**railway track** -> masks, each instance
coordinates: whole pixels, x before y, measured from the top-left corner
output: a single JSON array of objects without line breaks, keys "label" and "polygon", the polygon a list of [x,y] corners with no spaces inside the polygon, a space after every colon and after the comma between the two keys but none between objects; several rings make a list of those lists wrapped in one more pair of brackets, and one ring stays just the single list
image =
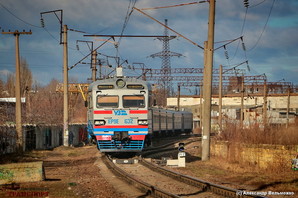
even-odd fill
[{"label": "railway track", "polygon": [[176,172],[163,168],[151,162],[151,160],[142,158],[139,159],[139,163],[133,164],[117,164],[113,163],[112,159],[107,156],[103,156],[102,160],[109,168],[111,170],[116,174],[127,181],[131,185],[137,188],[147,195],[154,197],[160,197],[164,198],[173,197],[246,197],[258,197],[260,196],[246,195],[241,196],[237,194],[238,190],[214,184],[188,176],[180,174]]},{"label": "railway track", "polygon": [[[145,194],[154,197],[161,197],[165,198],[170,197],[259,197],[261,196],[245,195],[238,195],[238,190],[215,184],[175,172],[161,167],[152,162],[149,156],[157,155],[162,152],[171,152],[178,149],[173,145],[178,142],[183,142],[188,144],[199,140],[199,137],[191,137],[193,138],[169,142],[157,147],[146,149],[142,154],[142,158],[138,158],[138,163],[134,164],[115,164],[112,159],[107,156],[103,156],[102,159],[107,166],[116,174],[127,181],[127,182],[140,190]],[[143,158],[147,157],[147,159]]]}]

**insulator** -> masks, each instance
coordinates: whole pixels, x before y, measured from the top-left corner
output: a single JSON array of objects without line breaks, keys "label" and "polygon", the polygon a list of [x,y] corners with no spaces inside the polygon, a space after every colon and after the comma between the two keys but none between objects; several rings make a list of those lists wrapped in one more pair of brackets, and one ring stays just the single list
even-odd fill
[{"label": "insulator", "polygon": [[244,0],[244,7],[248,8],[249,6],[249,1],[248,0]]},{"label": "insulator", "polygon": [[78,51],[79,49],[79,45],[77,43],[76,47]]},{"label": "insulator", "polygon": [[41,23],[41,27],[43,27],[44,29],[45,26],[43,18],[40,19]]},{"label": "insulator", "polygon": [[242,48],[245,52],[246,50],[246,48],[244,42],[242,42]]},{"label": "insulator", "polygon": [[247,68],[250,73],[250,68],[248,64],[247,63]]},{"label": "insulator", "polygon": [[227,59],[229,59],[228,51],[223,52],[225,53],[226,60]]}]

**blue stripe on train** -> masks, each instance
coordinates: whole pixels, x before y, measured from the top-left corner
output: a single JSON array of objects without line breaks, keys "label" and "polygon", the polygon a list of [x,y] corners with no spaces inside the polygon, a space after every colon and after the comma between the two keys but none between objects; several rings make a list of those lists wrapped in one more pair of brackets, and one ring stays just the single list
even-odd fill
[{"label": "blue stripe on train", "polygon": [[[129,133],[129,135],[148,135],[148,133],[136,133],[138,134],[133,133]],[[114,134],[100,133],[95,133],[96,136],[105,135],[112,135]]]},{"label": "blue stripe on train", "polygon": [[144,131],[148,132],[148,128],[94,128],[94,131]]}]

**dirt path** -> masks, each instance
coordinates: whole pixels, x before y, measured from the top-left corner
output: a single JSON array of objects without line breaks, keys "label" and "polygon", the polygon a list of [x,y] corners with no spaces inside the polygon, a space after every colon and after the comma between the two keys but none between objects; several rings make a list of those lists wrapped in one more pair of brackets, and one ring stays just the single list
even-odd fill
[{"label": "dirt path", "polygon": [[[46,180],[41,182],[26,183],[12,186],[0,186],[0,197],[42,197],[65,198],[79,198],[83,197],[108,198],[142,197],[142,194],[132,191],[129,185],[123,183],[115,176],[111,177],[111,173],[105,168],[100,159],[100,154],[94,145],[76,148],[70,147],[59,147],[51,151],[35,151],[28,153],[21,157],[13,155],[0,158],[0,163],[5,163],[32,161],[44,161]],[[274,198],[285,197],[298,197],[298,171],[286,170],[282,172],[271,173],[259,171],[249,167],[240,166],[236,164],[223,163],[220,159],[211,158],[209,162],[203,162],[199,160],[199,142],[186,146],[186,151],[188,152],[186,168],[172,168],[176,171],[214,183],[234,188],[258,191],[291,192],[295,192],[295,196],[273,196]]]},{"label": "dirt path", "polygon": [[99,153],[95,146],[87,146],[76,148],[68,147],[59,147],[51,151],[35,151],[25,156],[26,157],[18,160],[21,161],[40,161],[40,160],[44,161],[46,180],[41,182],[26,183],[13,186],[16,189],[8,189],[12,186],[0,187],[0,197],[42,197],[65,198],[85,197],[108,198],[118,197],[121,198],[125,198],[128,196],[117,192],[115,188],[102,176],[101,171],[102,171],[95,163],[98,158]]}]

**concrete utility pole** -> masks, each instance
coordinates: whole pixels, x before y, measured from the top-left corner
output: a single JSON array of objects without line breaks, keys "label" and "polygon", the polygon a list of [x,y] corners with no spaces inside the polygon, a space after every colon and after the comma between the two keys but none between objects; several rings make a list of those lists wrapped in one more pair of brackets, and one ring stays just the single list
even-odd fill
[{"label": "concrete utility pole", "polygon": [[223,70],[222,65],[220,65],[219,72],[220,73],[219,76],[219,121],[218,119],[219,125],[219,130],[221,134],[222,130],[222,80]]},{"label": "concrete utility pole", "polygon": [[289,116],[290,102],[290,87],[289,85],[287,92],[287,107],[286,122],[286,128],[288,128],[289,124]]},{"label": "concrete utility pole", "polygon": [[92,82],[96,81],[96,76],[97,68],[96,70],[97,56],[97,52],[98,51],[94,50],[92,52]]},{"label": "concrete utility pole", "polygon": [[200,122],[201,132],[203,132],[203,125],[204,109],[203,111],[204,107],[203,103],[204,99],[204,86],[206,83],[207,78],[205,76],[206,65],[207,57],[207,43],[209,42],[205,41],[204,44],[204,61],[203,65],[204,63],[203,76],[203,82],[201,86],[202,93],[201,96],[200,102],[201,106],[200,104],[201,109],[200,116]]},{"label": "concrete utility pole", "polygon": [[16,52],[15,50],[16,62],[16,78],[15,87],[16,105],[16,109],[15,107],[16,115],[16,122],[17,142],[17,150],[21,152],[25,151],[25,137],[23,137],[21,115],[21,101],[20,74],[20,61],[19,42],[19,35],[22,34],[32,34],[32,31],[28,32],[22,31],[24,32],[20,32],[17,30],[13,32],[2,32],[2,34],[14,34],[15,38],[15,46]]},{"label": "concrete utility pole", "polygon": [[201,130],[202,128],[202,120],[203,108],[202,99],[203,93],[202,88],[203,86],[201,82],[200,87],[200,122],[199,126]]},{"label": "concrete utility pole", "polygon": [[264,129],[266,129],[267,123],[267,92],[268,94],[267,87],[267,81],[265,77],[264,82],[264,91],[263,95],[264,93],[263,110],[263,121]]},{"label": "concrete utility pole", "polygon": [[240,117],[240,125],[241,129],[243,128],[244,116],[244,92],[245,94],[244,86],[244,82],[245,84],[244,79],[244,75],[242,75],[241,86],[241,102]]},{"label": "concrete utility pole", "polygon": [[203,104],[203,111],[202,144],[202,161],[206,161],[210,159],[210,143],[211,121],[211,105],[212,83],[212,78],[213,62],[214,40],[214,36],[215,14],[215,0],[210,0],[209,3],[209,17],[208,32],[208,36],[207,49],[205,49],[206,53],[206,59],[204,67],[203,98],[204,99]]},{"label": "concrete utility pole", "polygon": [[[68,147],[69,143],[68,141],[69,135],[68,127],[69,123],[68,100],[68,51],[67,36],[67,32],[68,30],[67,25],[63,25],[63,11],[64,10],[60,9],[58,10],[48,11],[40,13],[41,17],[41,24],[43,28],[44,26],[44,21],[42,17],[45,14],[54,13],[58,20],[59,20],[60,26],[60,44],[63,44],[63,94],[63,101],[64,99],[63,106],[63,145]],[[58,14],[56,13],[60,13],[60,17]]]},{"label": "concrete utility pole", "polygon": [[63,72],[64,80],[63,84],[64,96],[64,110],[63,108],[64,115],[63,119],[64,127],[63,126],[64,132],[64,146],[69,146],[69,132],[68,128],[69,122],[68,103],[68,50],[67,37],[67,33],[68,29],[66,24],[65,26],[64,24],[62,34],[63,32]]},{"label": "concrete utility pole", "polygon": [[181,95],[180,90],[180,85],[178,85],[178,91],[177,104],[178,111],[180,111],[180,93]]}]

